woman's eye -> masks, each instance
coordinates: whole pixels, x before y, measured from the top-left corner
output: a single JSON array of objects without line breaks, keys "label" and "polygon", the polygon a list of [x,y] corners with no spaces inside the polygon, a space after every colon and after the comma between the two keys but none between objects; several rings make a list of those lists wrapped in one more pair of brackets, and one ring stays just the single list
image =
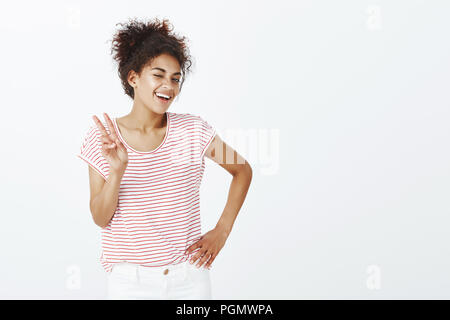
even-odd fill
[{"label": "woman's eye", "polygon": [[[180,81],[180,79],[172,79],[175,80],[178,84]],[[157,74],[153,75],[157,77],[162,77],[162,75],[155,75]]]}]

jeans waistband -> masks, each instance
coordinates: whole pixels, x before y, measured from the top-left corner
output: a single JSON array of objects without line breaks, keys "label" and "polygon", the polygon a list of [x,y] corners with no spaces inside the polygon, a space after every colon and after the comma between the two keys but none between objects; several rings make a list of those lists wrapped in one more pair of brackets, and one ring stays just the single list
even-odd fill
[{"label": "jeans waistband", "polygon": [[136,275],[136,274],[157,276],[158,275],[164,276],[165,275],[169,275],[183,271],[185,271],[189,264],[189,259],[180,263],[171,265],[153,267],[145,266],[127,262],[122,262],[114,264],[112,271],[122,273],[120,274]]}]

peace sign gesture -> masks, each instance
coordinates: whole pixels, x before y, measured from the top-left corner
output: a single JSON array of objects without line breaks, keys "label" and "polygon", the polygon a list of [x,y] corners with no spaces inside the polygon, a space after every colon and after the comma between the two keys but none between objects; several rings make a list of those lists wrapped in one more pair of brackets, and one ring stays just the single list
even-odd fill
[{"label": "peace sign gesture", "polygon": [[128,164],[128,153],[125,147],[119,139],[112,122],[109,116],[105,113],[103,113],[108,128],[110,133],[108,133],[100,120],[94,114],[93,119],[96,125],[99,129],[101,133],[102,148],[101,150],[102,154],[105,158],[109,164],[110,170],[117,171],[125,171]]}]

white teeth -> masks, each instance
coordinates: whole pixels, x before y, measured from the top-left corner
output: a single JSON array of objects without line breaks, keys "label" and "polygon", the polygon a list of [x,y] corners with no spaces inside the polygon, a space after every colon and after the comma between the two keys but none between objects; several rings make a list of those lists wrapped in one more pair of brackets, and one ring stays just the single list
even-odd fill
[{"label": "white teeth", "polygon": [[170,96],[165,95],[160,93],[156,93],[157,96],[160,97],[167,98],[165,99],[170,99]]}]

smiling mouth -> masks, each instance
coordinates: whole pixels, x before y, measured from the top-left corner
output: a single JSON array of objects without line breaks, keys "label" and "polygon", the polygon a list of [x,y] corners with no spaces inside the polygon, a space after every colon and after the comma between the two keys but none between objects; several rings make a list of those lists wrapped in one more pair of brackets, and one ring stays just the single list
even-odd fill
[{"label": "smiling mouth", "polygon": [[155,94],[157,93],[154,94],[159,101],[166,103],[172,99],[172,97],[168,99],[166,98],[161,97],[157,95]]}]

